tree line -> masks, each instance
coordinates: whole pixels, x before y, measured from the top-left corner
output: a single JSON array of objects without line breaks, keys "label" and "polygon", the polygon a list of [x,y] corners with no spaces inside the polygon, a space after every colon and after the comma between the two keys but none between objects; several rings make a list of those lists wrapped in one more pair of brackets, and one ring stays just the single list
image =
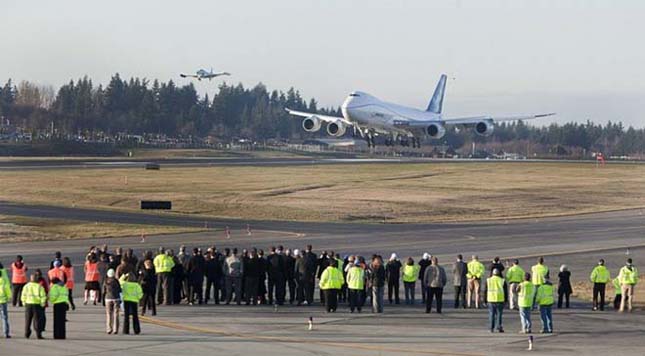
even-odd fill
[{"label": "tree line", "polygon": [[[291,88],[286,91],[269,90],[261,83],[246,89],[242,84],[232,85],[225,83],[220,84],[218,93],[211,98],[207,95],[200,96],[192,83],[180,86],[171,80],[164,82],[139,78],[122,79],[119,74],[114,74],[107,86],[96,85],[87,77],[72,81],[55,90],[50,86],[44,86],[24,81],[16,85],[9,79],[0,89],[0,117],[14,125],[33,131],[54,129],[57,133],[80,134],[102,133],[109,135],[120,133],[137,134],[160,134],[172,137],[201,137],[212,136],[224,139],[239,137],[257,140],[272,139],[301,139],[324,136],[323,132],[312,135],[301,130],[300,121],[287,114],[286,108],[340,116],[340,108],[319,108],[316,99],[305,100],[297,89]],[[499,147],[518,148],[530,145],[536,150],[547,150],[563,146],[569,151],[599,151],[616,155],[642,154],[645,150],[645,128],[624,127],[622,123],[609,121],[605,124],[571,122],[546,126],[530,126],[520,121],[498,124],[491,137],[478,137],[469,130],[451,129],[442,140],[429,141],[425,144],[446,145],[456,149],[470,146],[471,142],[491,148]]]}]

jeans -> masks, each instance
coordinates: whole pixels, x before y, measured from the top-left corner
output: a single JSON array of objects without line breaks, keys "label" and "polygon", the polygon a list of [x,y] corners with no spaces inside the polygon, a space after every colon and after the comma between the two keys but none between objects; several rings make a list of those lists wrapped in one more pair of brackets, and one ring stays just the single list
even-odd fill
[{"label": "jeans", "polygon": [[503,313],[504,303],[502,302],[488,302],[490,330],[493,331],[497,327],[498,330],[503,330],[502,317]]},{"label": "jeans", "polygon": [[[414,304],[415,302],[415,287],[416,281],[414,282],[404,282],[405,303],[406,304]],[[398,303],[398,294],[397,296],[397,305]]]},{"label": "jeans", "polygon": [[373,286],[372,289],[372,309],[374,313],[383,313],[384,290],[384,286],[378,287]]},{"label": "jeans", "polygon": [[532,307],[520,307],[519,310],[521,325],[521,330],[527,333],[531,331],[532,326],[531,321],[531,313]]},{"label": "jeans", "polygon": [[3,335],[5,336],[9,336],[10,334],[9,315],[8,317],[7,303],[0,303],[0,321],[2,322],[3,328]]},{"label": "jeans", "polygon": [[540,306],[540,315],[543,327],[542,331],[549,333],[553,332],[552,313],[552,306],[550,305],[548,306]]}]

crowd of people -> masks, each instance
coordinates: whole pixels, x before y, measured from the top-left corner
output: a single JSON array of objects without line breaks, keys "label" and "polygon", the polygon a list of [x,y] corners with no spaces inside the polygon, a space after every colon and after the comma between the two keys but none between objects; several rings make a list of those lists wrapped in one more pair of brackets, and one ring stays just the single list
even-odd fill
[{"label": "crowd of people", "polygon": [[[214,246],[207,249],[194,248],[190,252],[182,245],[178,252],[160,247],[157,252],[146,251],[139,257],[130,249],[117,248],[111,253],[106,245],[90,247],[83,265],[84,283],[83,304],[104,305],[106,314],[106,330],[107,334],[130,333],[130,323],[136,335],[140,333],[139,315],[156,315],[158,305],[193,304],[281,305],[288,304],[313,306],[316,284],[319,290],[319,300],[327,312],[336,312],[340,304],[346,303],[350,313],[361,313],[367,303],[373,313],[382,313],[386,300],[390,304],[400,304],[400,286],[402,281],[404,304],[415,305],[418,287],[426,313],[442,313],[444,289],[449,279],[454,289],[454,308],[488,308],[490,332],[503,332],[503,312],[506,307],[519,311],[522,333],[532,333],[531,312],[538,308],[544,334],[553,332],[552,308],[557,302],[557,308],[570,308],[571,274],[565,264],[559,268],[557,289],[552,283],[550,271],[542,257],[526,272],[517,259],[503,264],[498,256],[486,267],[475,254],[467,263],[460,254],[452,264],[450,277],[437,258],[427,253],[416,263],[411,256],[401,260],[394,252],[386,262],[380,254],[368,257],[355,255],[342,256],[332,251],[314,252],[309,244],[303,251],[286,249],[281,246],[271,247],[266,255],[262,249],[225,249],[221,251]],[[53,338],[65,339],[66,311],[75,309],[73,293],[75,287],[74,268],[69,258],[57,251],[46,274],[37,269],[31,273],[21,255],[10,266],[11,276],[0,263],[0,317],[5,337],[11,337],[7,304],[25,308],[25,337],[29,338],[34,331],[39,340],[46,326],[46,308],[53,308]],[[634,289],[639,277],[637,269],[629,258],[613,280],[602,258],[591,272],[590,279],[593,284],[593,310],[604,310],[606,285],[612,283],[615,291],[614,309],[632,311]],[[121,314],[123,314],[123,325],[120,331]]]}]

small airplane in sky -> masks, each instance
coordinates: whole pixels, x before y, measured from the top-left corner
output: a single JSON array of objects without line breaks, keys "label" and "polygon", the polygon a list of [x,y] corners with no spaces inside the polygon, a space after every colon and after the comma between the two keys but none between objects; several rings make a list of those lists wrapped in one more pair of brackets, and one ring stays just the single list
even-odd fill
[{"label": "small airplane in sky", "polygon": [[341,107],[342,117],[330,116],[286,109],[291,115],[303,118],[302,127],[307,132],[317,132],[325,123],[327,133],[331,136],[339,137],[344,135],[348,128],[352,128],[355,133],[366,139],[368,146],[375,146],[374,136],[382,133],[386,138],[385,142],[386,146],[392,146],[397,142],[402,146],[409,146],[411,141],[413,147],[420,147],[420,137],[429,137],[433,139],[441,139],[446,132],[446,127],[451,126],[466,127],[474,129],[475,133],[481,136],[490,136],[493,132],[496,123],[502,121],[509,121],[535,119],[553,115],[555,113],[501,117],[486,115],[456,118],[444,118],[442,112],[447,75],[442,75],[427,108],[423,110],[403,106],[386,102],[366,93],[357,91],[350,93]]},{"label": "small airplane in sky", "polygon": [[228,76],[231,74],[227,72],[214,72],[212,68],[211,68],[210,72],[207,71],[203,69],[198,70],[195,74],[186,74],[182,73],[179,75],[183,78],[188,78],[186,77],[194,78],[198,79],[200,81],[203,79],[207,79],[211,80],[216,77],[221,76]]}]

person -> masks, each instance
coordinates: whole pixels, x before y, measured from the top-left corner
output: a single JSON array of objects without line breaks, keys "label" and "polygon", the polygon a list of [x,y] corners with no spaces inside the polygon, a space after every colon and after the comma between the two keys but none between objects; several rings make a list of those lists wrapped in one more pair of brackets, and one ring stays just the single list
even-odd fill
[{"label": "person", "polygon": [[442,303],[443,289],[447,283],[447,279],[445,269],[438,264],[438,258],[434,255],[431,259],[431,265],[427,267],[424,276],[424,282],[428,289],[426,303],[426,313],[430,313],[431,311],[433,301],[436,297],[436,310],[440,315],[442,312]]},{"label": "person", "polygon": [[[41,328],[41,332],[44,332],[46,327],[46,320],[47,322],[45,310],[48,306],[47,298],[45,298],[45,305],[43,306],[38,305],[36,308],[40,309],[38,315],[41,319],[39,324]],[[48,281],[44,277],[42,272],[40,269],[36,269],[35,274],[36,278],[36,282],[40,284],[43,288],[46,296],[49,292],[49,285]]]},{"label": "person", "polygon": [[467,264],[463,261],[463,257],[460,253],[453,265],[453,284],[455,297],[454,298],[454,307],[455,309],[459,308],[460,302],[461,301],[462,308],[466,308],[466,294],[468,282],[467,273],[468,275]]},{"label": "person", "polygon": [[426,304],[426,297],[427,299],[426,291],[427,287],[424,283],[424,274],[427,267],[431,264],[430,260],[431,256],[429,253],[425,252],[422,257],[418,264],[419,264],[419,275],[418,279],[419,279],[421,285],[422,303]]},{"label": "person", "polygon": [[245,293],[245,297],[246,305],[257,305],[259,301],[258,294],[258,289],[260,281],[260,263],[257,252],[257,248],[251,248],[250,258],[246,259],[244,263],[244,275]]},{"label": "person", "polygon": [[121,283],[123,303],[124,305],[124,314],[123,333],[127,335],[130,330],[130,317],[132,318],[133,330],[136,335],[141,333],[138,315],[138,304],[144,294],[139,283],[136,282],[136,278],[134,275],[126,274]]},{"label": "person", "polygon": [[295,261],[296,257],[295,257],[293,252],[288,248],[285,252],[285,272],[286,284],[288,288],[289,292],[289,304],[293,305],[296,300],[297,294],[296,290],[295,271]]},{"label": "person", "polygon": [[372,295],[372,311],[375,313],[383,313],[383,301],[385,282],[385,270],[381,256],[377,255],[373,257],[370,270],[369,279]]},{"label": "person", "polygon": [[614,310],[618,311],[620,308],[620,306],[622,298],[622,290],[620,280],[618,276],[612,280],[612,282],[614,289],[615,294],[613,303],[614,305]]},{"label": "person", "polygon": [[[544,265],[544,257],[539,257],[536,265],[531,266],[532,284],[537,288],[544,283],[545,279],[549,276],[549,271],[548,267]],[[535,301],[534,306],[535,308],[536,303]],[[537,292],[536,295],[537,297]]]},{"label": "person", "polygon": [[65,285],[68,291],[68,301],[70,306],[72,310],[75,310],[75,306],[73,296],[73,289],[75,285],[74,280],[74,269],[72,265],[69,257],[63,257],[63,264],[61,268],[65,276]]},{"label": "person", "polygon": [[324,294],[325,306],[327,312],[335,312],[337,308],[337,301],[338,291],[341,289],[344,282],[342,272],[337,267],[337,261],[334,259],[330,259],[329,264],[321,274],[319,281],[319,287],[323,294]]},{"label": "person", "polygon": [[203,304],[203,288],[205,269],[205,260],[198,248],[193,248],[193,253],[187,263],[187,271],[188,276],[187,280],[189,288],[187,297],[189,305],[193,305],[196,300],[199,305]]},{"label": "person", "polygon": [[93,300],[93,304],[96,305],[101,298],[101,294],[99,282],[100,274],[98,270],[98,261],[96,256],[94,253],[90,253],[87,257],[84,267],[85,276],[84,280],[85,280],[84,302],[85,306],[90,298]]},{"label": "person", "polygon": [[173,249],[167,249],[166,252],[168,259],[172,264],[169,276],[170,288],[170,304],[180,304],[182,300],[185,296],[184,288],[185,284],[184,283],[186,275],[184,265],[180,263],[179,259],[175,254]]},{"label": "person", "polygon": [[477,255],[473,255],[470,262],[468,262],[467,267],[468,288],[467,297],[467,307],[471,309],[472,302],[474,297],[474,308],[479,309],[480,302],[481,298],[480,297],[481,279],[483,275],[485,269],[483,264],[479,260]]},{"label": "person", "polygon": [[[64,282],[58,278],[55,277],[50,280],[51,286],[49,293],[49,301],[53,307],[53,339],[66,339],[66,314],[69,307],[69,294]],[[59,261],[55,261],[55,265],[62,263]]]},{"label": "person", "polygon": [[[152,317],[156,315],[156,311],[155,294],[157,286],[157,277],[154,268],[153,263],[151,259],[145,259],[143,262],[143,267],[139,273],[139,281],[141,285],[143,293],[142,299],[140,304],[142,309],[141,314],[143,317],[148,309],[149,311],[150,309]],[[118,325],[117,327],[113,330],[118,330]]]},{"label": "person", "polygon": [[[420,272],[420,266],[414,264],[414,261],[412,257],[408,257],[405,265],[402,270],[402,277],[404,285],[405,304],[411,305],[415,303],[415,287],[416,281]],[[423,290],[422,293],[426,293]],[[397,294],[397,300],[398,298],[398,292]]]},{"label": "person", "polygon": [[172,269],[175,265],[173,258],[170,256],[169,251],[165,251],[164,247],[160,247],[159,252],[153,261],[154,268],[157,275],[157,304],[165,303],[166,305],[170,305],[173,300],[174,282],[172,276]]},{"label": "person", "polygon": [[497,327],[498,332],[502,333],[504,332],[503,325],[503,313],[505,296],[504,289],[504,280],[501,276],[501,272],[497,269],[493,269],[492,276],[488,278],[486,283],[487,291],[487,300],[489,312],[489,329],[492,334]]},{"label": "person", "polygon": [[[517,287],[516,291],[517,297],[517,304],[519,308],[521,327],[520,333],[524,333],[524,334],[532,332],[531,314],[535,291],[535,288],[531,282],[531,277],[530,273],[525,273],[523,280]],[[510,268],[509,271],[510,274]]]},{"label": "person", "polygon": [[[399,294],[400,278],[402,264],[398,258],[397,253],[392,253],[390,258],[385,267],[386,271],[386,277],[388,284],[388,298],[389,304],[395,303],[396,304],[400,304]],[[406,304],[410,304],[408,302],[407,291],[406,292]],[[418,278],[418,274],[417,274],[412,282],[416,282],[416,278]]]},{"label": "person", "polygon": [[495,268],[496,269],[500,272],[500,277],[504,278],[504,274],[505,266],[501,263],[500,258],[499,256],[495,256],[489,267],[489,272],[490,272],[489,276],[492,276],[492,272]]},{"label": "person", "polygon": [[348,289],[348,297],[349,301],[350,311],[352,314],[356,310],[361,314],[364,297],[365,285],[365,272],[362,267],[358,264],[351,263],[348,267],[346,280]]},{"label": "person", "polygon": [[[322,251],[320,256],[318,257],[317,262],[317,278],[320,280],[323,271],[329,266],[330,260],[329,256],[327,252],[328,251]],[[319,296],[321,304],[325,304],[325,294],[321,289],[319,292]]]},{"label": "person", "polygon": [[106,334],[118,334],[119,324],[119,311],[121,303],[121,294],[122,290],[119,282],[116,278],[116,274],[114,269],[109,269],[106,274],[106,278],[104,279],[103,290],[103,301],[106,311]]},{"label": "person", "polygon": [[234,248],[231,255],[225,259],[225,263],[224,270],[226,290],[227,294],[226,299],[226,304],[229,305],[232,299],[233,291],[235,291],[235,296],[237,305],[241,305],[242,291],[242,277],[244,273],[244,267],[239,257],[237,248]]},{"label": "person", "polygon": [[22,303],[20,300],[21,293],[24,286],[27,282],[27,274],[28,268],[24,261],[22,255],[18,255],[15,260],[11,265],[12,277],[11,275],[12,291],[12,305],[22,307]]},{"label": "person", "polygon": [[174,284],[180,284],[179,293],[179,299],[174,291],[173,294],[174,300],[178,300],[181,301],[181,299],[185,298],[190,306],[191,302],[190,300],[191,286],[191,278],[188,264],[191,257],[187,254],[185,245],[181,245],[179,248],[179,252],[176,257],[176,262],[182,266],[182,270],[185,272],[178,280],[175,275],[175,280]]},{"label": "person", "polygon": [[307,271],[307,260],[304,258],[299,249],[295,249],[293,252],[294,260],[294,273],[293,277],[296,284],[296,305],[301,306],[305,300]]},{"label": "person", "polygon": [[518,299],[518,293],[517,291],[519,284],[523,283],[525,272],[519,264],[519,260],[514,258],[512,266],[508,270],[506,275],[506,279],[508,286],[508,290],[509,294],[508,298],[509,302],[509,309],[517,309]]},{"label": "person", "polygon": [[205,303],[207,304],[212,296],[216,305],[220,302],[219,294],[221,289],[220,281],[222,276],[222,265],[218,258],[214,249],[210,247],[207,251],[205,258],[205,274],[206,278],[205,299]]},{"label": "person", "polygon": [[52,260],[51,260],[50,264],[49,269],[52,269],[54,266],[55,261],[62,262],[62,254],[60,251],[56,251],[54,255],[54,259]]},{"label": "person", "polygon": [[570,305],[570,296],[572,293],[572,286],[570,281],[571,273],[568,269],[567,265],[562,264],[560,268],[560,271],[558,275],[559,280],[558,285],[558,301],[557,305],[558,309],[562,308],[563,304],[563,299],[565,302],[565,308],[569,309]]},{"label": "person", "polygon": [[[0,273],[0,321],[3,326],[3,334],[6,339],[11,338],[10,333],[10,326],[7,306],[9,301],[13,301],[12,294],[12,289],[9,282],[8,278]],[[24,285],[20,288],[24,287]]]},{"label": "person", "polygon": [[312,245],[307,245],[303,258],[305,260],[304,264],[304,268],[302,269],[304,290],[304,304],[309,305],[313,304],[314,296],[315,282],[316,272],[318,260],[316,255],[312,249]]},{"label": "person", "polygon": [[[590,275],[590,279],[593,284],[592,307],[593,311],[599,310],[604,311],[606,285],[611,279],[609,270],[605,267],[605,263],[604,259],[600,259],[597,266],[595,266]],[[558,303],[559,307],[561,305],[560,300]]]},{"label": "person", "polygon": [[265,257],[264,258],[264,253],[263,249],[258,249],[258,257],[260,269],[260,279],[258,289],[258,297],[259,301],[258,303],[263,305],[267,303],[267,296],[266,298],[267,290],[267,281],[268,263]]},{"label": "person", "polygon": [[25,308],[25,338],[30,338],[32,331],[31,327],[33,323],[33,330],[36,334],[38,339],[43,339],[42,332],[44,328],[41,324],[44,319],[41,314],[44,313],[44,308],[47,301],[47,294],[43,286],[39,284],[37,275],[35,273],[30,276],[30,281],[23,288],[21,294],[21,299],[22,303]]},{"label": "person", "polygon": [[66,281],[65,273],[63,269],[61,268],[62,266],[62,260],[58,260],[54,261],[53,266],[47,273],[47,274],[50,286],[51,285],[53,284],[52,280],[56,278],[64,282]]},{"label": "person", "polygon": [[551,283],[548,274],[544,279],[542,284],[537,287],[536,293],[535,302],[539,307],[542,324],[542,329],[541,333],[549,333],[549,334],[553,332],[552,309],[554,302],[554,289]]},{"label": "person", "polygon": [[631,312],[633,303],[634,293],[634,289],[639,277],[637,268],[633,264],[632,258],[627,258],[626,265],[621,268],[619,272],[619,278],[621,285],[622,298],[619,311],[623,312],[627,306],[627,310]]}]

